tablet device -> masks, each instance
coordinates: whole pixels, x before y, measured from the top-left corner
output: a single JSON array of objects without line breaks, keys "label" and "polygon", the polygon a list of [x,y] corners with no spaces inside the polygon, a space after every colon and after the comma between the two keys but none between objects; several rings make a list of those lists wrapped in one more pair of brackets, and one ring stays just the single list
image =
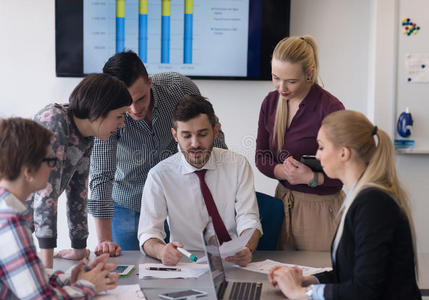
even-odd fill
[{"label": "tablet device", "polygon": [[177,292],[173,292],[161,294],[158,296],[162,299],[175,300],[183,299],[187,299],[189,297],[202,297],[207,295],[207,292],[197,290],[193,289],[188,289],[190,290],[186,290]]},{"label": "tablet device", "polygon": [[318,159],[316,159],[315,155],[302,155],[302,156],[300,161],[307,166],[310,167],[313,172],[323,172],[323,169]]},{"label": "tablet device", "polygon": [[116,273],[117,273],[121,276],[119,277],[125,277],[129,275],[133,271],[134,267],[134,265],[117,265],[115,269],[111,272]]}]

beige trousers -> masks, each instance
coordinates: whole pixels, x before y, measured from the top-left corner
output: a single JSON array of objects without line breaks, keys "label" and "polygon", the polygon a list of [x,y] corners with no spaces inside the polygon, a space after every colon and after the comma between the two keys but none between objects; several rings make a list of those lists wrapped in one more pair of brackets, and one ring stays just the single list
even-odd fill
[{"label": "beige trousers", "polygon": [[346,195],[341,191],[332,195],[323,195],[309,194],[290,190],[279,183],[276,189],[275,197],[283,200],[284,204],[285,215],[280,233],[278,245],[278,250],[287,250],[330,251],[332,240],[341,217],[337,215]]}]

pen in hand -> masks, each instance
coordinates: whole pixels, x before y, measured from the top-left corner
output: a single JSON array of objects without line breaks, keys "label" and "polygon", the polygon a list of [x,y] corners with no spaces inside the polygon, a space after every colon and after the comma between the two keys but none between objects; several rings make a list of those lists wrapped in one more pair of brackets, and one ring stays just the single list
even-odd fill
[{"label": "pen in hand", "polygon": [[198,258],[194,255],[183,248],[179,247],[175,248],[181,253],[190,259],[191,261],[196,262]]}]

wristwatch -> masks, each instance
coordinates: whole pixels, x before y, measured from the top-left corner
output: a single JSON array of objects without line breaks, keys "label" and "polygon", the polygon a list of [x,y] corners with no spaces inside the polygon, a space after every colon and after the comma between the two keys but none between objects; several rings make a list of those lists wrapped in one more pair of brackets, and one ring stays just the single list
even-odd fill
[{"label": "wristwatch", "polygon": [[314,176],[313,174],[313,178],[308,184],[309,187],[314,188],[318,186],[318,174],[317,172],[313,172]]},{"label": "wristwatch", "polygon": [[313,288],[314,286],[312,285],[308,285],[310,286],[307,286],[305,290],[305,294],[307,298],[307,300],[313,300]]}]

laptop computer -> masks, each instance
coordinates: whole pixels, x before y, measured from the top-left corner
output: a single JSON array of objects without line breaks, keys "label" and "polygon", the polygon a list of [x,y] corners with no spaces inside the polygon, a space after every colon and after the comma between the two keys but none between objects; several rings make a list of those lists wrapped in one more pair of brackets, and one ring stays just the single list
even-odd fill
[{"label": "laptop computer", "polygon": [[216,295],[218,300],[227,299],[232,299],[237,300],[241,299],[246,300],[260,300],[263,284],[259,282],[250,282],[228,281],[226,280],[222,257],[220,255],[218,239],[214,236],[207,240],[204,233],[201,234],[205,252],[209,265],[209,269],[211,285]]}]

